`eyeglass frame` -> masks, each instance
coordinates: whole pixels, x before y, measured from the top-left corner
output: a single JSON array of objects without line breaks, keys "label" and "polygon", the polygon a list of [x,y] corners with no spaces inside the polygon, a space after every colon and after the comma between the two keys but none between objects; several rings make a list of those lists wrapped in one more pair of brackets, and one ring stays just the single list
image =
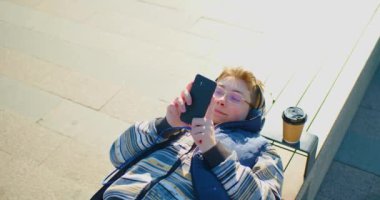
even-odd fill
[{"label": "eyeglass frame", "polygon": [[[238,103],[244,102],[248,104],[251,108],[252,108],[256,107],[250,102],[246,100],[241,92],[237,91],[226,91],[228,90],[219,85],[216,86],[218,87],[216,87],[214,92],[213,97],[217,99],[220,99],[224,97],[230,102],[235,104]],[[229,99],[228,97],[231,92],[238,94],[240,96],[242,101],[238,102],[234,102]],[[222,89],[224,93],[223,94],[222,96],[218,97],[215,96],[215,94],[218,88]]]}]

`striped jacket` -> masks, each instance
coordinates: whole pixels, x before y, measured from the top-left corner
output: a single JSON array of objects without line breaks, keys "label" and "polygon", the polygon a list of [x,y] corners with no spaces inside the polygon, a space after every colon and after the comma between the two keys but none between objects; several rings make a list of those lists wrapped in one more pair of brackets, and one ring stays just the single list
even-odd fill
[{"label": "striped jacket", "polygon": [[[244,150],[252,143],[246,139],[223,140],[226,136],[238,135],[242,132],[247,132],[241,124],[230,124],[218,126],[215,130],[218,144],[207,152],[202,155],[208,165],[211,172],[221,184],[229,198],[234,199],[280,199],[281,189],[283,179],[281,159],[272,146],[267,143],[255,153],[254,165],[250,166],[242,165],[240,157],[249,156],[249,151]],[[109,187],[104,194],[104,199],[193,199],[197,198],[195,187],[190,170],[192,158],[196,150],[192,137],[188,134],[183,134],[182,136],[172,141],[164,148],[156,151],[140,161],[132,167],[120,178]],[[124,163],[130,161],[142,152],[153,146],[166,140],[160,134],[168,125],[165,119],[137,123],[132,126],[121,135],[113,144],[110,151],[110,158],[113,165],[118,168]],[[239,141],[245,143],[240,147],[235,143],[231,144],[231,141]],[[261,136],[252,138],[252,141],[263,140]]]}]

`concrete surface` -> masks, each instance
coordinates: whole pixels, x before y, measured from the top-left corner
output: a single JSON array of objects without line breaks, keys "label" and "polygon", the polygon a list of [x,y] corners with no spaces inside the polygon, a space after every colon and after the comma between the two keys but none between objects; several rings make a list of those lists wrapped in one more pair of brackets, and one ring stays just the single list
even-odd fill
[{"label": "concrete surface", "polygon": [[317,199],[380,199],[380,167],[379,156],[380,148],[379,144],[380,130],[379,132],[380,125],[379,121],[380,113],[379,107],[380,101],[374,97],[379,96],[380,92],[380,68],[378,68],[367,90],[359,108],[353,120],[329,170],[325,177],[316,198]]},{"label": "concrete surface", "polygon": [[[325,57],[340,58],[348,53],[373,14],[377,12],[379,0],[359,1],[315,1],[308,3],[296,0],[280,1],[255,1],[229,0],[215,1],[121,0],[79,0],[57,1],[35,0],[0,0],[0,195],[0,199],[87,199],[100,187],[100,182],[113,168],[108,159],[108,149],[113,140],[133,122],[163,116],[167,105],[197,73],[215,78],[225,65],[243,65],[255,72],[260,79],[267,81],[273,92],[280,93],[287,81],[283,76],[300,67],[306,67],[312,61],[314,67],[323,64]],[[303,173],[306,157],[289,149],[277,148],[287,166],[283,194],[284,199],[294,199],[303,183]],[[341,13],[336,15],[336,9]]]}]

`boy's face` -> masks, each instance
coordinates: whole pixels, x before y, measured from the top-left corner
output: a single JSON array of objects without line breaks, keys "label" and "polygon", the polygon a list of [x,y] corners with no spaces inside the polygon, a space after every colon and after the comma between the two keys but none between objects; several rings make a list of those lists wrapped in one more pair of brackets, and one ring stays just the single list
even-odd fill
[{"label": "boy's face", "polygon": [[212,112],[213,120],[214,123],[217,124],[225,122],[238,121],[245,120],[248,114],[250,107],[248,103],[243,100],[250,102],[250,93],[246,84],[243,80],[232,77],[227,77],[217,81],[219,90],[217,89],[212,99],[209,107],[207,112]]}]

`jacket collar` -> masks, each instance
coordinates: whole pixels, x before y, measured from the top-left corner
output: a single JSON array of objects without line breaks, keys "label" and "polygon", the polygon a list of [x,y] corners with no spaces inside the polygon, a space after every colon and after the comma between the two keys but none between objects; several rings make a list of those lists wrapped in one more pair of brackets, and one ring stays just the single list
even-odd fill
[{"label": "jacket collar", "polygon": [[263,114],[263,109],[251,109],[248,114],[246,120],[241,121],[227,122],[216,125],[216,129],[223,129],[221,130],[230,129],[241,129],[250,132],[256,133],[260,132],[265,122],[265,118]]}]

